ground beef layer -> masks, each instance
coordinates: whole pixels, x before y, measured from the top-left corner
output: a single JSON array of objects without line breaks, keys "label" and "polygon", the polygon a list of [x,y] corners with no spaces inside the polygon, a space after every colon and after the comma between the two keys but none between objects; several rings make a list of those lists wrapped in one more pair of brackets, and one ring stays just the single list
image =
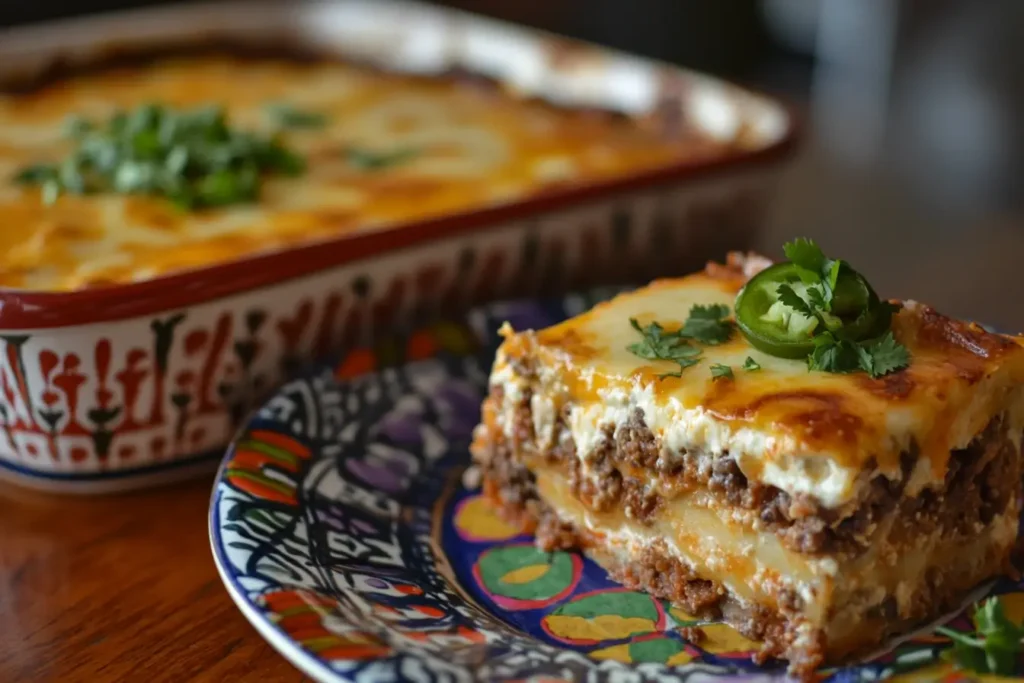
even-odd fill
[{"label": "ground beef layer", "polygon": [[[644,422],[644,415],[639,409],[617,430],[608,429],[599,447],[586,458],[588,471],[584,473],[567,425],[567,406],[555,423],[551,448],[538,448],[528,391],[515,410],[511,438],[517,452],[538,457],[564,468],[576,496],[596,512],[622,505],[631,519],[648,520],[657,514],[666,498],[703,489],[720,505],[747,512],[752,527],[774,532],[788,549],[802,554],[855,555],[867,548],[879,521],[898,509],[897,518],[914,522],[907,533],[919,533],[941,527],[944,533],[955,534],[977,529],[989,523],[1021,485],[1019,457],[1002,418],[996,418],[972,444],[951,454],[943,490],[928,490],[915,497],[903,497],[903,488],[915,461],[913,453],[903,454],[903,477],[896,482],[879,475],[868,483],[858,501],[839,510],[825,508],[808,496],[791,495],[775,487],[748,480],[731,456],[712,457],[703,453],[684,453],[672,458],[663,456],[662,446]],[[489,400],[497,411],[502,398],[500,387],[494,387]],[[657,491],[647,484],[654,476],[661,483]]]},{"label": "ground beef layer", "polygon": [[790,674],[808,679],[823,661],[825,652],[822,634],[800,647],[796,647],[797,635],[794,621],[785,614],[743,604],[732,598],[726,590],[715,582],[698,577],[684,564],[656,546],[649,548],[640,556],[625,560],[607,554],[589,534],[560,519],[555,511],[539,497],[534,476],[526,466],[515,461],[508,443],[490,443],[488,457],[481,460],[484,493],[497,504],[506,519],[533,531],[539,546],[546,550],[582,549],[608,570],[611,577],[628,588],[645,591],[676,605],[698,618],[726,621],[746,637],[763,643],[757,661],[765,661],[773,657],[784,658],[790,662]]},{"label": "ground beef layer", "polygon": [[[965,596],[980,578],[968,565],[955,563],[930,569],[928,581],[915,594],[910,610],[900,614],[892,596],[863,615],[857,637],[840,648],[830,647],[826,634],[818,628],[800,635],[802,602],[793,594],[787,603],[786,595],[779,595],[779,606],[776,611],[738,601],[716,582],[696,575],[687,565],[674,557],[663,544],[655,543],[636,556],[625,558],[611,555],[598,539],[566,522],[538,495],[535,475],[517,459],[509,442],[496,441],[485,444],[487,455],[478,459],[485,494],[496,503],[505,517],[534,532],[539,547],[548,550],[581,549],[607,569],[611,577],[628,588],[646,591],[677,606],[702,619],[725,621],[748,638],[762,643],[762,648],[755,658],[758,663],[775,657],[789,661],[789,674],[804,681],[816,680],[816,670],[828,660],[833,663],[866,653],[890,638],[960,606]],[[989,568],[981,579],[1011,568],[1007,565],[1009,549],[986,549],[986,557],[979,558],[980,565]]]}]

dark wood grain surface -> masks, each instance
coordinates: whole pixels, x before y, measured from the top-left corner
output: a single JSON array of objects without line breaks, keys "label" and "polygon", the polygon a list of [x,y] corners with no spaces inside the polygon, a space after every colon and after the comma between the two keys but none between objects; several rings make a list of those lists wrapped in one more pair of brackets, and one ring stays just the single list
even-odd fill
[{"label": "dark wood grain surface", "polygon": [[309,680],[265,643],[232,603],[214,568],[207,532],[207,510],[212,482],[208,477],[189,483],[129,494],[91,498],[73,498],[24,492],[5,485],[0,490],[0,679],[5,683],[21,681],[75,683],[82,681],[243,681],[293,682]]}]

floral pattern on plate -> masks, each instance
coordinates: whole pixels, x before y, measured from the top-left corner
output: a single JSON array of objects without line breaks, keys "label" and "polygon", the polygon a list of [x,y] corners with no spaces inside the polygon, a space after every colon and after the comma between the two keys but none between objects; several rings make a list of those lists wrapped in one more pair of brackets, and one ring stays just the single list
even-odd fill
[{"label": "floral pattern on plate", "polygon": [[[266,639],[301,669],[320,681],[607,680],[637,681],[770,680],[784,676],[778,663],[757,667],[749,658],[756,645],[725,624],[705,623],[661,601],[614,584],[600,567],[577,553],[537,551],[529,534],[499,518],[477,492],[463,489],[461,478],[495,346],[493,331],[506,319],[516,327],[542,327],[583,311],[609,291],[557,301],[496,304],[473,313],[466,325],[441,324],[387,344],[387,352],[368,349],[353,352],[336,364],[316,368],[283,386],[249,422],[225,456],[211,503],[211,538],[217,566],[233,599]],[[976,681],[951,668],[939,656],[950,645],[946,638],[924,633],[869,662],[819,672],[826,681],[864,681],[895,676],[908,681]],[[997,583],[1011,617],[1024,619],[1024,584]],[[686,641],[685,628],[699,626],[705,635],[697,644]],[[959,630],[972,630],[969,620],[961,614],[950,623]]]}]

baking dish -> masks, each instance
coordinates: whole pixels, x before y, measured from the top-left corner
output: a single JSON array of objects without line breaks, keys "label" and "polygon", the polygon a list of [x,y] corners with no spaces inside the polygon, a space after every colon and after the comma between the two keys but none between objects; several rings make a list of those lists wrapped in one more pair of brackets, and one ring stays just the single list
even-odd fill
[{"label": "baking dish", "polygon": [[775,101],[706,76],[466,14],[403,2],[334,1],[287,3],[238,2],[144,10],[0,33],[0,80],[30,77],[60,64],[89,63],[106,52],[215,41],[290,42],[391,71],[431,75],[459,71],[484,76],[521,97],[541,98],[563,106],[617,111],[637,118],[668,106],[713,137],[735,143],[727,154],[697,163],[687,161],[611,180],[553,189],[518,200],[403,224],[382,232],[362,232],[114,286],[62,292],[6,289],[0,293],[0,473],[25,485],[77,492],[107,491],[186,476],[211,464],[256,399],[311,357],[372,343],[382,331],[438,320],[473,303],[502,297],[560,293],[570,288],[637,281],[684,272],[711,255],[748,245],[762,221],[772,186],[796,141],[796,125],[786,109]]}]

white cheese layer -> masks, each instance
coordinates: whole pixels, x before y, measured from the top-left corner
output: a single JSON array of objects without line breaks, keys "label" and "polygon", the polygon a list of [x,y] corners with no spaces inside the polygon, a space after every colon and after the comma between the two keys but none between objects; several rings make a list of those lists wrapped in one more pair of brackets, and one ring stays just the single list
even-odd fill
[{"label": "white cheese layer", "polygon": [[[747,480],[778,488],[791,496],[807,496],[828,509],[856,503],[872,478],[906,479],[903,493],[913,496],[925,489],[943,486],[951,452],[968,447],[995,420],[1009,420],[1010,439],[1019,440],[1024,426],[1024,339],[999,336],[942,316],[918,304],[908,304],[894,319],[893,334],[910,350],[909,368],[879,379],[860,373],[838,374],[809,370],[805,360],[773,357],[754,348],[737,330],[722,344],[691,343],[698,352],[695,363],[685,367],[635,354],[635,345],[645,339],[640,328],[656,322],[668,333],[682,326],[694,306],[731,306],[744,278],[698,274],[676,280],[665,280],[620,296],[566,322],[538,331],[502,331],[506,338],[495,363],[491,384],[504,390],[503,414],[510,415],[529,391],[534,427],[543,448],[552,440],[557,421],[562,418],[585,470],[607,442],[638,413],[660,445],[663,470],[669,470],[688,454],[714,458],[732,457]],[[709,369],[716,364],[732,368],[731,378],[715,378]],[[748,359],[759,369],[746,371]]]},{"label": "white cheese layer", "polygon": [[[576,453],[586,469],[605,440],[625,424],[637,409],[643,411],[645,424],[661,442],[665,468],[670,468],[688,452],[700,452],[716,458],[731,453],[743,473],[760,472],[759,482],[774,486],[791,495],[798,493],[813,496],[830,508],[845,502],[857,479],[858,471],[840,467],[819,453],[803,451],[794,439],[749,428],[733,429],[701,408],[687,409],[671,398],[667,404],[658,405],[650,385],[626,391],[618,388],[599,389],[601,401],[571,405],[567,426],[576,448]],[[534,392],[531,397],[531,412],[540,448],[550,444],[560,406],[550,397],[565,393],[555,389]],[[503,388],[504,396],[500,421],[510,437],[514,414],[528,385],[507,366],[497,368],[491,380]]]}]

